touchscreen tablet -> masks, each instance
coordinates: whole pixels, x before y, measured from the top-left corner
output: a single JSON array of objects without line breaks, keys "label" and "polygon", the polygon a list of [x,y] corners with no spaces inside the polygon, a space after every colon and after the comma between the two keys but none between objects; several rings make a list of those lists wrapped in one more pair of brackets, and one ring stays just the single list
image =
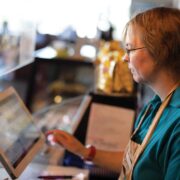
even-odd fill
[{"label": "touchscreen tablet", "polygon": [[12,87],[0,93],[0,150],[0,161],[4,166],[11,177],[14,178],[18,177],[23,171],[27,165],[31,162],[33,158],[41,148],[44,142],[44,137],[42,133],[37,129],[32,120],[32,116],[28,111],[20,98],[14,89]]}]

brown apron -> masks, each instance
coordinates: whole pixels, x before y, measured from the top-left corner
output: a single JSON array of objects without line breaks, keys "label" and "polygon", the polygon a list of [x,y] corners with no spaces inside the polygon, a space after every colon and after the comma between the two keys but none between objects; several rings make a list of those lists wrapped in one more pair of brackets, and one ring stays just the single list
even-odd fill
[{"label": "brown apron", "polygon": [[[151,137],[155,129],[163,111],[169,102],[171,98],[172,94],[172,91],[166,98],[161,105],[153,120],[143,141],[141,144],[138,144],[131,140],[129,142],[126,148],[123,159],[121,173],[119,179],[120,180],[130,180],[132,179],[132,175],[133,169],[138,159],[143,152]],[[133,133],[131,137],[135,134],[140,127],[144,119],[150,108],[150,105],[146,110],[139,123],[138,126]]]}]

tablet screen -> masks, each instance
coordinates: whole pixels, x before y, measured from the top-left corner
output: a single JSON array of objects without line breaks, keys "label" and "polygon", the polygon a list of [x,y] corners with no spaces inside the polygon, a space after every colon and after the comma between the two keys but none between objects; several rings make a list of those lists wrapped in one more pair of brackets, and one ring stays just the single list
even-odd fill
[{"label": "tablet screen", "polygon": [[34,124],[33,125],[32,119],[28,111],[25,110],[24,106],[20,100],[16,93],[13,93],[9,95],[4,97],[4,96],[0,97],[0,147],[9,160],[11,165],[15,168],[16,168],[21,161],[26,155],[28,151],[38,140],[40,136],[40,132],[39,132]]}]

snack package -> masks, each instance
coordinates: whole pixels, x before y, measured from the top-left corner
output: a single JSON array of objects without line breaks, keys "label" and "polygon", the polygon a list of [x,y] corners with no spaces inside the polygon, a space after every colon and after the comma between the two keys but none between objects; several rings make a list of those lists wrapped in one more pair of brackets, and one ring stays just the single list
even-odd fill
[{"label": "snack package", "polygon": [[123,54],[124,56],[124,51],[121,47],[121,45],[119,41],[112,41],[108,42],[103,42],[101,43],[99,51],[97,55],[96,62],[96,90],[101,92],[108,93],[132,93],[133,89],[133,81],[132,76],[128,68],[128,64],[122,61]]}]

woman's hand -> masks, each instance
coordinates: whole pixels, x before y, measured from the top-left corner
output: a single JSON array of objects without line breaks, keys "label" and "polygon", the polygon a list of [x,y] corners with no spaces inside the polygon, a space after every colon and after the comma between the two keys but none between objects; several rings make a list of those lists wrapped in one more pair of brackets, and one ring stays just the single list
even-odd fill
[{"label": "woman's hand", "polygon": [[[82,143],[73,136],[66,132],[61,130],[55,129],[56,130],[51,130],[47,132],[46,133],[47,139],[49,135],[52,135],[53,137],[53,141],[67,149],[69,151],[81,157],[83,157],[83,159],[87,159],[88,155],[89,157],[90,149],[85,147]],[[118,172],[120,171],[122,161],[123,153],[124,152],[112,152],[100,150],[96,149],[96,154],[93,160],[94,163],[100,166],[108,168]]]},{"label": "woman's hand", "polygon": [[83,144],[73,136],[66,132],[61,130],[55,129],[56,130],[51,130],[47,132],[46,131],[46,136],[52,135],[53,137],[53,141],[58,144],[62,146],[69,151],[79,156],[84,157],[86,156],[87,152],[87,150]]}]

